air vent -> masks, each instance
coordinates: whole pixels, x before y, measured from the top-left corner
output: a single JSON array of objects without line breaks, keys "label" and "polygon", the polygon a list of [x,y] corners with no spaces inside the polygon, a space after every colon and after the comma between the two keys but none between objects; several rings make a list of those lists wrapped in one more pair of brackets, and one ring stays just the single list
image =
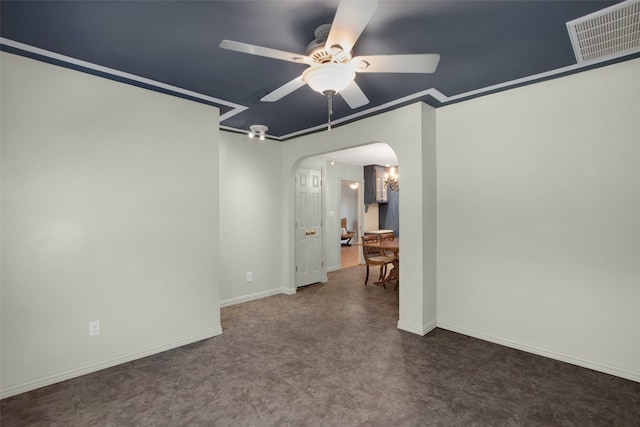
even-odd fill
[{"label": "air vent", "polygon": [[578,64],[622,55],[636,51],[640,51],[640,0],[628,0],[566,23]]}]

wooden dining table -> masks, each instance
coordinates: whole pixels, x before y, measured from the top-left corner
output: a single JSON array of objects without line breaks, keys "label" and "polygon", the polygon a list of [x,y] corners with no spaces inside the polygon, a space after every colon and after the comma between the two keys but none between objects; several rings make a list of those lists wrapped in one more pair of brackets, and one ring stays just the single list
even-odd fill
[{"label": "wooden dining table", "polygon": [[399,249],[400,245],[399,238],[395,238],[394,240],[380,240],[376,242],[367,242],[361,245],[368,247],[373,247],[393,252],[394,256],[393,267],[388,273],[386,277],[380,282],[376,282],[376,284],[382,284],[387,283],[391,281],[396,281],[395,289],[397,289],[399,284]]},{"label": "wooden dining table", "polygon": [[380,249],[392,251],[397,259],[399,252],[399,238],[395,238],[394,240],[379,240],[376,242],[367,242],[363,244],[363,246],[380,248]]}]

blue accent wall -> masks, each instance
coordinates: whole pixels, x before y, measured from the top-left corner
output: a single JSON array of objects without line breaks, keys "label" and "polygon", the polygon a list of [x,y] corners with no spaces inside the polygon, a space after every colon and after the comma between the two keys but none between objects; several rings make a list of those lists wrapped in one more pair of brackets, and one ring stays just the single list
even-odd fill
[{"label": "blue accent wall", "polygon": [[400,237],[399,232],[399,191],[387,191],[387,203],[381,203],[379,206],[379,225],[380,229],[393,229],[395,237]]}]

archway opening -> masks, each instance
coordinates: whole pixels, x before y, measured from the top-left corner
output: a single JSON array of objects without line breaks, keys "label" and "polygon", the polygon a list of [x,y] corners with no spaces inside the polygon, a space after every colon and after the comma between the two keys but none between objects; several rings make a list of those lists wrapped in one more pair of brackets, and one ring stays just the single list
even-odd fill
[{"label": "archway opening", "polygon": [[[360,243],[362,236],[368,233],[375,233],[386,230],[399,239],[399,191],[384,189],[383,175],[391,167],[397,168],[399,164],[395,152],[388,144],[377,142],[306,157],[298,160],[293,167],[297,172],[301,168],[308,168],[322,171],[322,237],[323,241],[322,260],[326,282],[326,274],[343,268],[364,264]],[[299,252],[307,243],[294,239],[294,271],[300,271],[305,267],[297,265],[302,257]],[[367,179],[366,174],[375,169],[382,171],[378,179]],[[294,212],[295,220],[293,225],[298,225],[298,214]],[[295,210],[300,208],[299,203],[294,197]],[[364,194],[374,194],[373,198]]]}]

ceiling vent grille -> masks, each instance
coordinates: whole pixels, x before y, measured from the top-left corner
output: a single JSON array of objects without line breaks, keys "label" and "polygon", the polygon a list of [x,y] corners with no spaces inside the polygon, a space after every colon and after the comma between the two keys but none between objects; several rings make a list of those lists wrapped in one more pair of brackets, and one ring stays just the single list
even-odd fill
[{"label": "ceiling vent grille", "polygon": [[635,51],[640,51],[640,0],[627,0],[615,5],[566,23],[578,64],[579,63],[610,58]]}]

